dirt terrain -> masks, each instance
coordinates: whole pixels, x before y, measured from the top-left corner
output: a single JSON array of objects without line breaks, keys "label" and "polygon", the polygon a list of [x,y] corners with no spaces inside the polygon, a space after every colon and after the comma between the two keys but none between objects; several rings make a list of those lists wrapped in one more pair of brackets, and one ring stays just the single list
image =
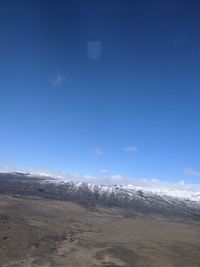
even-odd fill
[{"label": "dirt terrain", "polygon": [[0,195],[0,267],[52,267],[56,266],[83,267],[178,267],[200,267],[200,223],[197,221],[178,219],[166,219],[166,217],[151,215],[144,215],[137,213],[130,213],[118,208],[109,208],[97,206],[92,208],[86,208],[74,203],[56,200],[45,199],[37,197],[26,197],[4,195]]}]

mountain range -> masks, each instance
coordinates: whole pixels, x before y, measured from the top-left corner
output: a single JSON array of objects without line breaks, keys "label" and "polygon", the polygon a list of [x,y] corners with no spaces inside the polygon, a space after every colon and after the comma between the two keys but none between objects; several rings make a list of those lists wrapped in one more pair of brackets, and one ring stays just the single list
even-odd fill
[{"label": "mountain range", "polygon": [[135,186],[133,184],[125,185],[109,185],[93,184],[84,182],[80,182],[48,176],[36,175],[28,173],[12,172],[8,173],[0,173],[0,193],[5,194],[10,194],[16,196],[32,196],[69,201],[78,203],[88,208],[91,208],[100,205],[110,207],[120,207],[131,213],[137,212],[145,214],[154,214],[175,217],[189,217],[196,220],[200,220],[200,192],[192,192],[188,191],[174,190],[167,188],[147,188]]}]

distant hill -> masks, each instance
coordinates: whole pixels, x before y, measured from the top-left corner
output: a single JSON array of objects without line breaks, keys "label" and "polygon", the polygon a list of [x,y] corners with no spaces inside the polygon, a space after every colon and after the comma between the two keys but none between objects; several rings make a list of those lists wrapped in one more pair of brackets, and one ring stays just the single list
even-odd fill
[{"label": "distant hill", "polygon": [[119,207],[123,208],[130,213],[133,212],[137,212],[145,214],[159,214],[172,217],[190,217],[196,220],[200,220],[200,192],[198,193],[165,189],[154,189],[141,188],[131,185],[103,185],[91,184],[83,182],[75,182],[68,180],[62,180],[51,177],[42,176],[25,173],[14,172],[12,173],[0,173],[0,193],[5,194],[25,196],[29,195],[32,196],[36,196],[53,199],[76,202],[89,208],[93,207],[98,204],[103,206],[112,207]]}]

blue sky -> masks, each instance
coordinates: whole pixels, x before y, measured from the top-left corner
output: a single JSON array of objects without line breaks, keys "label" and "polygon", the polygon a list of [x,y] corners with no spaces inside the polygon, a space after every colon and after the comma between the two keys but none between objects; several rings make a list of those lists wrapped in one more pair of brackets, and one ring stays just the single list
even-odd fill
[{"label": "blue sky", "polygon": [[97,176],[102,175],[101,170],[107,170],[107,174],[150,179],[154,178],[171,182],[183,180],[189,183],[200,183],[200,144],[199,140],[200,132],[199,116],[200,112],[200,16],[200,5],[198,1],[173,0],[139,1],[126,0],[56,1],[1,1],[0,6],[0,120],[1,124],[0,139],[0,166],[18,166],[29,169],[48,169]]}]

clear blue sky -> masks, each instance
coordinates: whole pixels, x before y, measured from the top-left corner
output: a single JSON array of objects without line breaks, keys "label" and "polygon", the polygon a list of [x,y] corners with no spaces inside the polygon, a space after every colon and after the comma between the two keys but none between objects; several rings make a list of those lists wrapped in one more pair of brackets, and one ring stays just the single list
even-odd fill
[{"label": "clear blue sky", "polygon": [[[107,169],[110,174],[119,174],[133,177],[156,178],[172,181],[183,179],[190,182],[200,183],[200,119],[200,3],[196,0],[157,0],[153,1],[135,0],[47,1],[7,1],[0,2],[0,164],[17,165],[27,168],[47,168],[69,172],[97,175],[101,169]],[[186,176],[182,170],[189,167],[186,171]]]}]

